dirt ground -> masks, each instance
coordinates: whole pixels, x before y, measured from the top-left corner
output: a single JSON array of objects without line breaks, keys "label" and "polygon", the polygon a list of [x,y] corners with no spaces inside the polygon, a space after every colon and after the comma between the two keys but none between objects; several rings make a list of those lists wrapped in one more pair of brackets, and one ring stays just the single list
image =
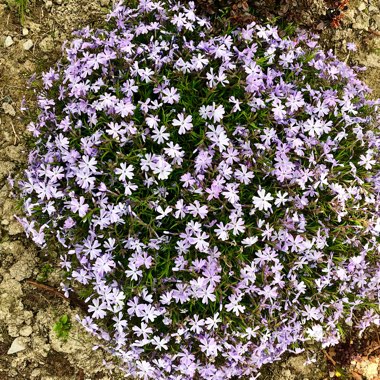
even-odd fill
[{"label": "dirt ground", "polygon": [[[12,215],[16,214],[15,201],[11,198],[7,178],[16,174],[27,158],[25,127],[19,110],[27,81],[33,72],[40,73],[56,61],[59,56],[62,42],[68,38],[73,30],[100,22],[108,11],[109,1],[105,0],[89,2],[72,0],[40,1],[30,2],[23,27],[12,1],[0,0],[0,380],[17,379],[37,380],[112,379],[118,378],[117,374],[109,374],[102,361],[107,357],[103,352],[91,350],[96,341],[85,333],[74,319],[78,311],[50,289],[58,287],[61,280],[57,270],[46,262],[54,262],[55,252],[43,253],[24,237],[22,230]],[[69,316],[72,326],[67,342],[58,339],[53,329],[54,324],[65,314]],[[51,288],[37,287],[33,281],[41,282]]]},{"label": "dirt ground", "polygon": [[[43,253],[24,237],[22,230],[14,218],[16,211],[15,203],[10,194],[7,178],[18,173],[27,157],[25,126],[19,111],[27,82],[32,73],[44,71],[58,59],[62,42],[70,37],[72,31],[88,24],[93,25],[101,21],[111,5],[109,0],[58,0],[30,1],[22,26],[13,0],[0,0],[0,380],[16,379],[39,380],[74,380],[119,379],[117,369],[110,373],[103,361],[109,359],[102,350],[92,351],[95,340],[87,335],[75,321],[75,315],[82,311],[63,300],[55,290],[61,281],[58,270],[54,266],[56,252]],[[267,14],[293,19],[307,27],[311,26],[322,33],[322,40],[325,45],[333,48],[340,57],[369,67],[363,78],[374,90],[374,96],[380,96],[380,1],[352,2],[342,22],[342,28],[330,28],[330,20],[322,19],[326,8],[319,0],[299,14],[298,3],[275,1],[272,9],[269,1],[265,1]],[[262,380],[314,380],[331,379],[380,380],[379,340],[372,338],[363,343],[352,341],[334,351],[319,353],[310,366],[304,366],[307,355],[291,357],[281,363],[269,367],[262,375]],[[69,316],[72,323],[69,338],[66,343],[57,338],[52,326],[65,314]],[[347,57],[345,42],[356,42],[359,50]],[[347,356],[342,353],[352,352]]]}]

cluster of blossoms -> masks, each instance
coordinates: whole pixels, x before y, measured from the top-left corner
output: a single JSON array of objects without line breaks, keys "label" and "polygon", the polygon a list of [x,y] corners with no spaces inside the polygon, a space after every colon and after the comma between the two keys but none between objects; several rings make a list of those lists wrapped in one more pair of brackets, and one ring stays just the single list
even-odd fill
[{"label": "cluster of blossoms", "polygon": [[106,30],[83,29],[65,50],[65,59],[42,77],[45,90],[38,95],[39,117],[28,126],[36,141],[21,186],[27,218],[19,218],[27,233],[42,247],[53,237],[62,245],[61,266],[67,273],[68,285],[89,289],[88,316],[81,321],[88,331],[104,339],[124,364],[125,374],[142,379],[253,379],[263,365],[277,360],[284,352],[302,352],[305,340],[318,341],[325,347],[338,343],[344,325],[363,329],[379,321],[380,262],[379,257],[380,211],[380,137],[376,115],[378,102],[367,100],[369,90],[357,77],[356,71],[318,48],[316,38],[303,33],[286,37],[275,26],[254,24],[217,35],[208,21],[196,15],[192,2],[187,5],[141,0],[133,9],[119,3],[109,16]]}]

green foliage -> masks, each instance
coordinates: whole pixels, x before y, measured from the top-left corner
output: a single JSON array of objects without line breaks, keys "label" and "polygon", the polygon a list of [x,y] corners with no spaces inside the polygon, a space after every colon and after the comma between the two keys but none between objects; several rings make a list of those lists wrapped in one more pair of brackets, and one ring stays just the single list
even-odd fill
[{"label": "green foliage", "polygon": [[64,340],[62,341],[67,341],[72,324],[71,324],[69,316],[65,313],[64,315],[60,317],[58,321],[54,324],[53,329],[53,330],[57,335],[58,338]]},{"label": "green foliage", "polygon": [[30,0],[7,0],[7,3],[10,8],[13,9],[17,10],[18,14],[19,14],[20,20],[21,25],[24,25],[25,19],[25,14],[28,13],[29,1]]},{"label": "green foliage", "polygon": [[47,263],[48,264],[44,264],[40,270],[40,271],[36,279],[37,279],[38,282],[45,282],[47,281],[49,276],[53,271],[53,267],[49,264]]}]

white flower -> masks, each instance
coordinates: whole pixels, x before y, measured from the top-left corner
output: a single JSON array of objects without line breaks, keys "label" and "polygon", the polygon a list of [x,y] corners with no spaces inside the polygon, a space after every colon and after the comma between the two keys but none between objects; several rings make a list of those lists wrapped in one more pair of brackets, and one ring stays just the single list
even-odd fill
[{"label": "white flower", "polygon": [[190,330],[191,331],[197,333],[195,334],[200,334],[203,330],[203,325],[204,327],[205,323],[204,319],[199,319],[199,317],[196,313],[193,318],[193,319],[190,320],[189,324],[191,325]]},{"label": "white flower", "polygon": [[163,208],[160,206],[159,205],[156,209],[157,212],[161,214],[155,218],[158,220],[163,219],[165,217],[170,214],[173,209],[171,207],[167,207],[164,211]]},{"label": "white flower", "polygon": [[253,245],[258,241],[258,237],[256,236],[252,237],[249,237],[242,240],[242,244],[249,247]]},{"label": "white flower", "polygon": [[125,273],[127,276],[133,278],[131,279],[137,281],[138,279],[138,277],[142,277],[142,270],[138,270],[133,262],[128,265],[129,270],[126,270]]},{"label": "white flower", "polygon": [[187,208],[185,204],[183,199],[181,199],[177,201],[175,207],[177,211],[176,211],[174,215],[178,220],[178,218],[182,219],[186,216],[187,210]]},{"label": "white flower", "polygon": [[156,128],[158,127],[158,123],[160,120],[160,118],[156,115],[148,115],[145,119],[146,124],[151,128]]},{"label": "white flower", "polygon": [[195,248],[201,252],[207,252],[208,247],[209,249],[209,243],[205,240],[210,236],[204,232],[198,232],[197,234],[196,232],[196,237],[192,237],[189,239],[190,243],[195,245]]},{"label": "white flower", "polygon": [[247,185],[248,184],[249,184],[254,177],[254,173],[248,170],[247,166],[242,164],[240,165],[241,169],[236,169],[234,173],[235,178],[236,178],[241,182]]},{"label": "white flower", "polygon": [[232,231],[235,236],[239,234],[244,232],[246,228],[244,222],[245,221],[241,218],[233,217],[232,219],[231,217],[231,222],[227,225]]},{"label": "white flower", "polygon": [[266,193],[264,189],[260,189],[259,191],[258,189],[258,196],[254,196],[253,199],[253,203],[256,209],[262,211],[262,210],[266,211],[270,209],[271,209],[271,205],[270,201],[274,199],[270,193]]},{"label": "white flower", "polygon": [[134,176],[133,169],[134,169],[132,165],[128,165],[128,167],[127,168],[126,163],[121,163],[120,168],[116,168],[115,170],[115,174],[119,175],[119,180],[123,182],[127,179],[132,179]]},{"label": "white flower", "polygon": [[214,231],[217,235],[219,240],[225,241],[229,239],[229,235],[227,226],[226,226],[221,222],[215,225],[218,227]]},{"label": "white flower", "polygon": [[242,102],[234,97],[235,96],[230,96],[229,101],[230,102],[234,104],[232,111],[232,112],[236,112],[241,110],[240,105],[241,103],[242,105]]},{"label": "white flower", "polygon": [[154,345],[159,351],[163,350],[161,349],[168,350],[168,347],[166,343],[170,342],[169,341],[169,338],[166,337],[162,339],[160,337],[156,336],[155,335],[151,341],[152,345]]},{"label": "white flower", "polygon": [[142,360],[143,361],[138,360],[136,363],[138,369],[137,374],[141,378],[145,380],[150,379],[148,378],[153,378],[154,374],[154,369],[149,362]]},{"label": "white flower", "polygon": [[276,206],[280,206],[285,204],[288,200],[287,195],[288,197],[288,193],[286,192],[285,192],[282,194],[279,190],[276,195],[275,204]]},{"label": "white flower", "polygon": [[222,320],[219,316],[219,314],[218,312],[214,314],[213,318],[209,317],[206,319],[205,323],[208,330],[214,329],[213,330],[217,329],[219,323],[223,321]]},{"label": "white flower", "polygon": [[179,131],[177,132],[181,135],[184,134],[188,131],[190,131],[193,127],[192,120],[192,116],[190,115],[185,118],[184,114],[183,113],[179,113],[177,116],[177,119],[174,119],[172,123],[173,126],[179,127]]},{"label": "white flower", "polygon": [[165,126],[161,126],[159,130],[156,126],[155,128],[154,126],[153,131],[152,139],[159,144],[161,144],[165,142],[165,140],[168,140],[170,135],[168,132],[164,132],[166,131],[166,127]]},{"label": "white flower", "polygon": [[223,106],[221,105],[215,108],[215,103],[213,103],[213,108],[212,117],[214,122],[220,122],[223,118],[224,113],[225,115],[225,110]]},{"label": "white flower", "polygon": [[217,145],[219,149],[221,152],[225,150],[228,146],[230,143],[230,141],[224,129],[221,125],[217,125],[216,127],[213,125],[209,125],[208,127],[210,131],[206,133],[207,137],[216,145]]},{"label": "white flower", "polygon": [[162,99],[164,103],[172,104],[177,103],[178,103],[180,97],[176,88],[172,87],[171,88],[167,88],[162,91],[163,95]]},{"label": "white flower", "polygon": [[364,166],[366,170],[368,170],[372,169],[372,166],[376,164],[376,160],[373,159],[372,150],[368,150],[370,151],[367,151],[366,155],[361,155],[360,158],[359,165]]},{"label": "white flower", "polygon": [[172,168],[170,164],[165,161],[161,156],[159,156],[156,163],[152,164],[153,168],[153,172],[154,174],[158,174],[158,179],[163,180],[168,179],[171,172],[172,172]]},{"label": "white flower", "polygon": [[228,312],[232,312],[231,311],[237,316],[241,313],[243,313],[246,307],[242,305],[238,304],[240,303],[242,298],[241,295],[238,296],[234,294],[233,294],[228,297],[230,303],[226,304],[226,306],[225,307]]},{"label": "white flower", "polygon": [[324,333],[323,328],[321,325],[317,324],[318,325],[314,325],[312,328],[308,328],[306,332],[310,338],[316,340],[314,341],[320,342],[322,341],[324,337]]},{"label": "white flower", "polygon": [[192,65],[194,70],[198,71],[202,70],[204,66],[208,64],[209,60],[202,55],[203,54],[198,53],[198,55],[193,57],[191,60]]}]

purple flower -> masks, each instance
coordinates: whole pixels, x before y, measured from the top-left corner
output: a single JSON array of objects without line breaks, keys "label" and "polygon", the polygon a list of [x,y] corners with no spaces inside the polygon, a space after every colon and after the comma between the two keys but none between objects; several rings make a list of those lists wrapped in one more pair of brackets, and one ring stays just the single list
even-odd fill
[{"label": "purple flower", "polygon": [[357,47],[355,43],[349,42],[347,43],[346,44],[347,50],[352,51],[356,51],[357,49]]},{"label": "purple flower", "polygon": [[17,182],[24,200],[25,218],[18,218],[27,234],[38,244],[45,247],[52,241],[62,246],[61,267],[66,273],[65,292],[83,289],[90,294],[86,300],[90,316],[81,321],[87,331],[92,332],[115,357],[127,377],[164,380],[255,378],[263,365],[277,361],[284,352],[301,352],[310,338],[324,347],[336,344],[341,336],[340,327],[355,322],[360,331],[380,321],[380,316],[372,305],[380,290],[380,269],[375,259],[379,251],[380,221],[380,163],[379,101],[366,99],[370,90],[358,78],[359,69],[352,68],[318,47],[317,38],[302,31],[287,38],[274,26],[255,23],[221,35],[214,30],[209,21],[198,16],[193,3],[181,4],[142,0],[132,9],[120,1],[107,18],[107,28],[100,30],[82,29],[67,46],[61,64],[43,75],[44,89],[37,95],[39,114],[29,125],[34,145],[23,180]]}]

